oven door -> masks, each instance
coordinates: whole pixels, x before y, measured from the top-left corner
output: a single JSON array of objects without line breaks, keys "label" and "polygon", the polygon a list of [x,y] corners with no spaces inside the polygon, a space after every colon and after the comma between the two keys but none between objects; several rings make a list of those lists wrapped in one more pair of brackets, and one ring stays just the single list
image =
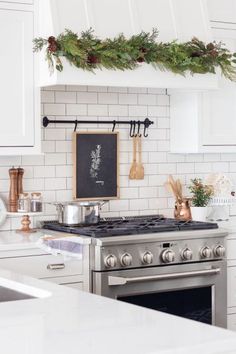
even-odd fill
[{"label": "oven door", "polygon": [[100,272],[93,272],[93,291],[94,293],[144,307],[161,311],[202,322],[227,328],[227,280],[226,265],[224,261],[215,261],[195,264],[184,264],[135,269]]}]

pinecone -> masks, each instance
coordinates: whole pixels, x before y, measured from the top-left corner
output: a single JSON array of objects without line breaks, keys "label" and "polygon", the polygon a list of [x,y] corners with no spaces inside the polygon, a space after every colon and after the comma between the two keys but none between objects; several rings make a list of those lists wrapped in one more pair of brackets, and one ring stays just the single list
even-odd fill
[{"label": "pinecone", "polygon": [[56,42],[56,38],[54,36],[50,36],[48,39],[48,43],[51,44],[55,43]]},{"label": "pinecone", "polygon": [[140,50],[140,52],[145,54],[146,52],[147,54],[147,48],[143,47],[141,47]]},{"label": "pinecone", "polygon": [[141,56],[137,58],[137,62],[141,63],[145,61],[144,59],[145,58]]},{"label": "pinecone", "polygon": [[214,58],[218,56],[218,54],[217,50],[213,49],[214,50],[211,50],[209,54]]},{"label": "pinecone", "polygon": [[208,43],[210,44],[207,44],[206,48],[210,51],[214,50],[215,48],[214,44],[212,43]]},{"label": "pinecone", "polygon": [[201,53],[196,51],[191,53],[191,57],[194,57],[192,58],[196,57],[200,57],[201,55]]},{"label": "pinecone", "polygon": [[88,54],[87,61],[88,64],[95,64],[99,63],[99,59],[96,55],[92,54]]},{"label": "pinecone", "polygon": [[57,46],[56,41],[55,43],[51,43],[48,47],[48,49],[49,51],[54,53],[55,52],[57,51]]},{"label": "pinecone", "polygon": [[48,38],[48,44],[49,42],[48,49],[50,52],[56,52],[57,50],[57,42],[55,37],[51,36]]}]

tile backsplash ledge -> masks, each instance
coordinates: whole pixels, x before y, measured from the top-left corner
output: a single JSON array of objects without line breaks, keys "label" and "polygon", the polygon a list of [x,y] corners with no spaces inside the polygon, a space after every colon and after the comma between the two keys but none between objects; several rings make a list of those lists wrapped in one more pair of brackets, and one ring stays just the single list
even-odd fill
[{"label": "tile backsplash ledge", "polygon": [[[103,125],[99,125],[99,120],[104,119],[143,119],[148,116],[155,124],[149,128],[149,137],[142,140],[143,154],[142,158],[145,169],[145,180],[129,180],[128,175],[132,160],[132,142],[129,136],[129,127],[120,125],[117,129],[120,133],[120,199],[111,201],[104,205],[102,215],[108,216],[162,213],[168,216],[173,216],[173,196],[163,187],[169,173],[180,179],[185,187],[194,176],[203,178],[212,172],[220,172],[225,173],[231,177],[234,183],[236,182],[236,154],[169,154],[170,144],[169,138],[170,120],[170,98],[165,89],[71,86],[56,86],[45,88],[41,90],[42,105],[41,110],[42,116],[46,115],[50,119],[68,120],[79,119],[96,120],[98,124],[88,125],[84,124],[78,125],[78,129],[82,131],[97,130],[110,131],[110,127]],[[72,199],[72,141],[73,125],[59,124],[61,125],[50,124],[46,129],[42,127],[42,147],[44,154],[37,156],[0,156],[0,196],[6,201],[8,197],[9,184],[8,169],[12,166],[21,166],[25,169],[24,182],[24,190],[29,192],[34,191],[42,192],[44,202],[65,201]],[[6,223],[0,228],[5,230],[19,228],[19,218],[8,218]],[[55,218],[55,207],[45,203],[45,219]],[[231,208],[231,213],[235,215],[236,208]]]}]

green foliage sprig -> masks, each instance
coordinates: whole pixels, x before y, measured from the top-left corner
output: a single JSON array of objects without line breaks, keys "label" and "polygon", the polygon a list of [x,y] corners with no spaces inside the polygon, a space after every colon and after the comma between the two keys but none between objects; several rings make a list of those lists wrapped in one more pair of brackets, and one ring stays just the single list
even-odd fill
[{"label": "green foliage sprig", "polygon": [[203,74],[210,73],[216,73],[216,69],[219,68],[224,76],[228,79],[236,81],[236,53],[232,53],[221,43],[212,42],[207,44],[195,38],[188,42],[182,43],[175,41],[165,43],[156,41],[159,32],[155,29],[150,33],[142,32],[127,39],[122,33],[113,39],[109,38],[102,40],[95,36],[92,29],[82,32],[80,36],[67,29],[56,38],[52,36],[47,39],[39,38],[34,38],[34,51],[37,52],[46,47],[46,56],[51,72],[55,68],[59,71],[63,71],[63,66],[61,58],[65,58],[73,65],[84,70],[92,71],[104,68],[114,70],[132,70],[138,67],[142,63],[150,64],[157,68],[170,71],[177,74],[185,75],[186,72]]},{"label": "green foliage sprig", "polygon": [[188,187],[192,195],[192,205],[196,207],[203,207],[207,206],[208,203],[212,196],[214,191],[213,190],[212,186],[207,185],[203,184],[202,180],[199,178],[194,178],[196,179],[191,179],[191,183],[193,183]]}]

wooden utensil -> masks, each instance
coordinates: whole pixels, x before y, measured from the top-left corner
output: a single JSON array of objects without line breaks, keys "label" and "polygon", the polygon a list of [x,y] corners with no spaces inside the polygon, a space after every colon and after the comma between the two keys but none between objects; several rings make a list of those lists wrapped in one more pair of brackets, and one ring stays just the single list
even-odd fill
[{"label": "wooden utensil", "polygon": [[138,160],[136,172],[136,179],[144,179],[144,168],[142,162],[142,144],[141,137],[139,136],[137,137],[138,147]]},{"label": "wooden utensil", "polygon": [[129,178],[129,179],[133,180],[131,179],[136,179],[137,167],[136,152],[137,154],[137,137],[133,137],[133,159],[132,164],[130,169]]}]

